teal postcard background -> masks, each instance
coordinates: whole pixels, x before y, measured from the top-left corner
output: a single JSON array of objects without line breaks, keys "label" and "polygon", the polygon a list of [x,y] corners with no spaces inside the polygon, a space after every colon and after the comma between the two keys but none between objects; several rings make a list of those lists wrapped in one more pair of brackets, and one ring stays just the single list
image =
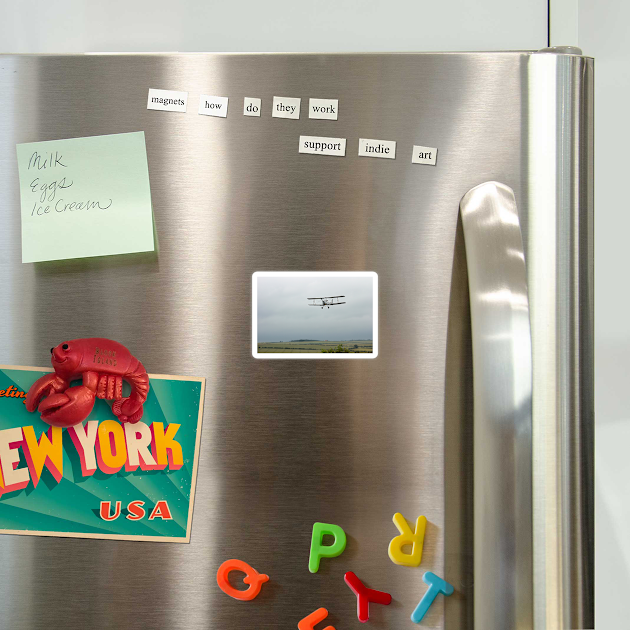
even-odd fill
[{"label": "teal postcard background", "polygon": [[[202,405],[203,380],[179,380],[175,377],[153,378],[141,421],[150,426],[153,422],[172,423],[181,425],[174,439],[182,446],[184,464],[178,471],[164,470],[126,472],[124,468],[112,476],[97,469],[93,476],[83,477],[79,457],[67,430],[63,430],[63,476],[59,484],[45,466],[36,489],[31,482],[21,490],[0,495],[0,530],[18,530],[25,533],[87,534],[91,537],[134,536],[171,538],[186,542],[189,512],[192,508],[194,483],[197,432],[201,430],[200,409]],[[33,426],[37,438],[50,427],[39,418],[39,412],[30,413],[25,409],[24,398],[2,396],[0,400],[0,430],[17,427]],[[0,390],[6,390],[11,385],[25,392],[45,372],[40,370],[0,368]],[[105,521],[99,517],[100,501],[112,501],[112,513],[118,500],[122,503],[122,515],[114,521]],[[88,420],[102,421],[115,418],[107,401],[97,399]],[[145,501],[146,517],[135,522],[125,518],[127,504],[135,500]],[[173,520],[148,519],[151,510],[158,500],[167,500]],[[28,466],[21,447],[19,468]]]}]

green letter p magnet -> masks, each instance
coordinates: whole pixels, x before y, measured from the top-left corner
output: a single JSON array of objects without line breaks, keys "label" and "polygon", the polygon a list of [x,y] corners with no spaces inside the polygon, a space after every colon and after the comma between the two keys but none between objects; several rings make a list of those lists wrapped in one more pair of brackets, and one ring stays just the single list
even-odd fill
[{"label": "green letter p magnet", "polygon": [[[336,557],[342,554],[346,546],[346,536],[344,530],[340,527],[334,524],[314,523],[313,527],[309,563],[309,571],[314,574],[318,571],[321,558],[325,557],[329,558]],[[333,535],[334,541],[332,545],[323,546],[322,542],[325,535]]]}]

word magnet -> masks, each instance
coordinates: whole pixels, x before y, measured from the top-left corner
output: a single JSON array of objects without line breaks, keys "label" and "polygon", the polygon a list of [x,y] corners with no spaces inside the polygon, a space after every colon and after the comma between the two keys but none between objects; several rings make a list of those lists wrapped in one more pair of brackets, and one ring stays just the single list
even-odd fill
[{"label": "word magnet", "polygon": [[299,153],[328,155],[337,156],[345,156],[346,150],[346,138],[319,137],[305,136],[299,136]]},{"label": "word magnet", "polygon": [[[313,527],[309,561],[309,571],[314,574],[319,570],[319,566],[321,558],[329,558],[336,557],[342,554],[346,546],[346,536],[344,530],[340,527],[334,524],[314,523]],[[333,545],[323,546],[323,536],[330,535],[334,537]]]},{"label": "word magnet", "polygon": [[[264,574],[259,574],[256,570],[246,563],[240,560],[235,559],[231,559],[224,562],[219,568],[217,574],[217,583],[223,592],[235,599],[243,601],[250,601],[257,597],[261,590],[263,583],[269,581],[269,576]],[[243,590],[234,589],[229,582],[228,576],[231,571],[240,571],[246,574],[243,583],[250,585],[249,589]]]},{"label": "word magnet", "polygon": [[429,587],[425,594],[412,614],[410,619],[415,623],[420,623],[438,594],[442,593],[446,596],[450,596],[454,592],[454,588],[451,584],[440,578],[431,572],[425,572],[422,579]]},{"label": "word magnet", "polygon": [[437,148],[433,147],[429,147],[414,145],[412,153],[412,164],[420,164],[435,165],[437,157]]},{"label": "word magnet", "polygon": [[227,117],[228,111],[228,97],[205,95],[200,95],[198,114],[217,117]]},{"label": "word magnet", "polygon": [[299,119],[300,117],[300,112],[301,98],[284,97],[274,96],[272,104],[272,117],[276,118]]},{"label": "word magnet", "polygon": [[365,157],[395,159],[396,153],[396,141],[392,141],[372,139],[367,139],[359,138],[358,156]]},{"label": "word magnet", "polygon": [[393,599],[389,593],[367,588],[353,572],[346,572],[343,579],[357,597],[357,615],[360,622],[367,622],[369,619],[369,602],[385,605],[389,605]]},{"label": "word magnet", "polygon": [[337,120],[338,116],[338,99],[325,99],[309,98],[309,118],[314,119],[318,119]]},{"label": "word magnet", "polygon": [[248,116],[261,117],[261,99],[252,97],[244,97],[243,110],[243,115]]},{"label": "word magnet", "polygon": [[147,109],[154,110],[181,112],[186,112],[187,104],[188,92],[150,88],[148,94]]},{"label": "word magnet", "polygon": [[[396,513],[393,517],[393,521],[400,532],[400,535],[395,537],[389,544],[388,553],[390,558],[395,564],[416,567],[421,563],[424,537],[426,528],[427,519],[423,516],[419,516],[416,522],[415,532],[412,531],[406,520],[401,513]],[[406,545],[412,545],[412,550],[410,554],[404,553],[402,548]]]}]

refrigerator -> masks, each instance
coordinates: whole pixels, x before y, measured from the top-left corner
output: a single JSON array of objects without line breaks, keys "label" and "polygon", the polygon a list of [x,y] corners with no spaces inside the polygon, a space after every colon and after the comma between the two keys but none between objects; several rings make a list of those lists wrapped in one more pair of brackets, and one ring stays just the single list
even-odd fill
[{"label": "refrigerator", "polygon": [[[206,387],[190,542],[186,544],[19,535],[0,535],[0,628],[167,628],[223,630],[293,628],[315,610],[325,607],[329,616],[315,628],[358,628],[357,599],[343,578],[350,570],[368,587],[392,594],[391,605],[370,604],[368,624],[375,628],[416,628],[410,616],[427,591],[426,571],[448,581],[454,593],[437,595],[418,627],[451,630],[565,629],[593,627],[593,60],[572,47],[537,51],[394,54],[146,54],[2,55],[0,65],[0,364],[46,367],[51,348],[65,339],[105,337],[126,345],[150,373],[205,377]],[[17,143],[139,132],[145,135],[156,246],[152,252],[22,264]],[[379,348],[354,360],[267,357],[256,353],[254,283],[265,273],[369,272],[375,283],[374,337]],[[216,583],[220,564],[236,557],[269,576],[258,597],[246,603],[227,596]],[[422,514],[427,520],[420,566],[399,566],[388,558],[388,544],[399,533],[391,519],[399,512],[412,526]],[[316,574],[307,566],[314,522],[339,525],[348,537],[344,553],[324,560]],[[152,88],[188,92],[187,112],[149,110],[146,99]],[[198,115],[205,94],[228,98],[226,117]],[[313,118],[310,99],[334,99],[335,118]],[[277,117],[279,99],[300,99],[299,117]],[[309,138],[321,139],[334,154],[301,152]],[[259,99],[260,116],[246,115],[247,99]],[[342,306],[310,310],[323,318],[352,304]]]}]

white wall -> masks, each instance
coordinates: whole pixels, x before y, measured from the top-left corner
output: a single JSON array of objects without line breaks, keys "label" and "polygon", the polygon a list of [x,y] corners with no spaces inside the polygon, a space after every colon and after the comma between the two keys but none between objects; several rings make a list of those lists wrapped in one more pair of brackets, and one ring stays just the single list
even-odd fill
[{"label": "white wall", "polygon": [[627,258],[629,249],[630,211],[628,196],[624,189],[630,170],[627,148],[630,144],[630,47],[628,43],[630,28],[630,3],[625,0],[579,0],[578,27],[578,42],[584,53],[595,57],[595,403],[596,425],[596,628],[622,628],[630,625],[630,478],[630,299]]},{"label": "white wall", "polygon": [[202,51],[277,51],[304,52],[536,49],[547,46],[547,0],[272,0],[96,0],[0,0],[0,51],[5,52]]}]

